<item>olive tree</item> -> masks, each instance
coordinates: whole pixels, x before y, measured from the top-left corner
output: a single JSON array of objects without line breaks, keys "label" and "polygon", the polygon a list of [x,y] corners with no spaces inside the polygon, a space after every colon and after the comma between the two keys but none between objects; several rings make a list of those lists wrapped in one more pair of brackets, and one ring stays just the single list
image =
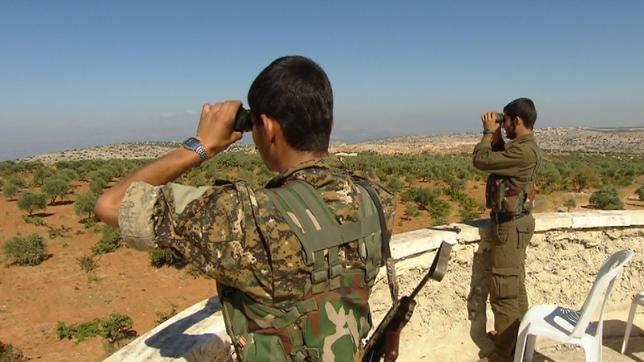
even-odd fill
[{"label": "olive tree", "polygon": [[28,212],[29,216],[33,215],[33,211],[38,210],[45,209],[47,204],[47,198],[45,194],[38,192],[26,192],[17,200],[17,205],[20,209]]}]

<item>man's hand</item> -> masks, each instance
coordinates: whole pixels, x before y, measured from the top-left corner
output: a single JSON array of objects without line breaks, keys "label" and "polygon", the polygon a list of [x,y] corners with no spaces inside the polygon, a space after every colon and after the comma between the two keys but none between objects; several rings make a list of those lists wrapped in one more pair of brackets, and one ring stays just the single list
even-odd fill
[{"label": "man's hand", "polygon": [[242,137],[242,132],[233,132],[233,124],[235,115],[242,102],[235,100],[231,100],[220,103],[210,104],[204,104],[202,110],[196,136],[201,142],[205,148],[208,155],[210,157],[224,150]]},{"label": "man's hand", "polygon": [[481,118],[483,125],[484,129],[492,132],[495,133],[499,130],[500,130],[500,124],[496,122],[496,116],[497,112],[493,111],[488,111],[490,112],[485,112],[481,114]]}]

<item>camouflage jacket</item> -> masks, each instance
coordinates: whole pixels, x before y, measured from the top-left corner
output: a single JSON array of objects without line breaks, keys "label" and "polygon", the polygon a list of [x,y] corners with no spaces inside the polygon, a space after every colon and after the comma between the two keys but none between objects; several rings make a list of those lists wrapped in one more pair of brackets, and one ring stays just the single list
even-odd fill
[{"label": "camouflage jacket", "polygon": [[[130,185],[119,211],[119,224],[123,237],[138,248],[169,247],[175,249],[206,274],[214,279],[227,290],[240,291],[243,299],[276,311],[312,297],[305,287],[311,277],[312,267],[305,262],[300,241],[270,199],[266,188],[253,189],[244,182],[221,182],[214,186],[190,187],[174,184],[156,187],[139,182]],[[279,175],[269,182],[269,186],[293,180],[303,181],[315,187],[340,225],[358,220],[361,194],[344,165],[337,158],[327,157],[301,164]],[[370,327],[370,322],[353,321],[345,331],[351,338],[341,339],[340,331],[326,330],[334,340],[351,342],[352,346],[333,345],[333,351],[355,351],[359,343],[354,336],[357,328],[361,337],[365,335],[364,326]],[[337,256],[344,268],[365,268],[356,241],[339,246]],[[394,196],[381,186],[375,176],[365,176],[379,196],[390,231],[396,203]],[[325,311],[337,316],[341,309]],[[369,289],[365,295],[359,294],[365,305]],[[344,277],[350,286],[353,276]],[[345,355],[339,359],[351,359]]]}]

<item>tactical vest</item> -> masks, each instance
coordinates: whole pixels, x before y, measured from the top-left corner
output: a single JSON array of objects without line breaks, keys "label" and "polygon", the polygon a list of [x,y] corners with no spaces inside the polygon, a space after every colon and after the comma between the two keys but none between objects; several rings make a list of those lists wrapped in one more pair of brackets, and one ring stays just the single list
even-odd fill
[{"label": "tactical vest", "polygon": [[510,177],[491,174],[488,178],[486,184],[486,207],[491,209],[494,213],[501,213],[514,215],[518,215],[530,212],[534,207],[536,197],[538,190],[535,180],[536,174],[539,168],[541,160],[540,152],[532,146],[532,150],[535,154],[537,160],[534,168],[529,180],[523,188],[518,188],[512,187],[509,181]]},{"label": "tactical vest", "polygon": [[[280,304],[280,308],[259,303],[237,289],[219,285],[220,295],[225,324],[236,350],[238,361],[318,361],[325,357],[334,360],[350,360],[371,328],[371,318],[368,300],[370,289],[383,262],[381,246],[381,228],[379,214],[374,202],[360,180],[354,179],[354,184],[360,190],[359,221],[340,224],[316,189],[304,181],[290,180],[280,187],[265,189],[270,199],[301,243],[304,263],[313,269],[304,287],[305,299]],[[362,268],[347,268],[338,258],[338,246],[357,240]],[[276,237],[261,231],[267,242],[280,242]]]}]

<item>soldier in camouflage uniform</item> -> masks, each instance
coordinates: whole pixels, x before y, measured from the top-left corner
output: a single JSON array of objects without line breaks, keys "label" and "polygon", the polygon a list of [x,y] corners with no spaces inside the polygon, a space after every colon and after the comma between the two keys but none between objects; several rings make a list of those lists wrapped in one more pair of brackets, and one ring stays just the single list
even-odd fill
[{"label": "soldier in camouflage uniform", "polygon": [[[251,109],[252,135],[260,155],[269,169],[280,173],[263,188],[254,188],[242,181],[217,181],[214,186],[192,187],[169,183],[184,172],[221,152],[241,137],[241,133],[233,131],[233,119],[240,105],[239,100],[204,105],[197,132],[198,145],[179,148],[136,170],[104,193],[97,202],[96,213],[107,224],[119,226],[124,239],[138,248],[170,247],[176,250],[217,282],[225,322],[239,359],[245,361],[351,361],[372,326],[368,299],[379,268],[383,264],[381,246],[381,222],[390,231],[395,207],[395,197],[373,177],[353,174],[336,158],[328,156],[333,103],[331,86],[323,70],[311,60],[300,56],[278,58],[261,72],[250,87],[248,98]],[[207,157],[198,154],[205,149]]]},{"label": "soldier in camouflage uniform", "polygon": [[[491,252],[492,277],[490,283],[490,300],[495,318],[495,331],[488,334],[494,339],[495,353],[482,360],[503,361],[512,360],[520,321],[528,308],[528,302],[525,286],[525,271],[526,249],[534,231],[535,221],[530,212],[533,205],[536,191],[534,180],[541,158],[541,153],[535,141],[533,127],[537,116],[533,101],[526,98],[519,98],[506,105],[501,120],[501,114],[490,112],[483,113],[481,117],[484,126],[483,139],[474,147],[473,158],[474,167],[489,172],[486,189],[486,202],[491,211],[492,228],[495,232]],[[501,127],[505,130],[506,136],[510,140],[506,145],[501,134]]]}]

